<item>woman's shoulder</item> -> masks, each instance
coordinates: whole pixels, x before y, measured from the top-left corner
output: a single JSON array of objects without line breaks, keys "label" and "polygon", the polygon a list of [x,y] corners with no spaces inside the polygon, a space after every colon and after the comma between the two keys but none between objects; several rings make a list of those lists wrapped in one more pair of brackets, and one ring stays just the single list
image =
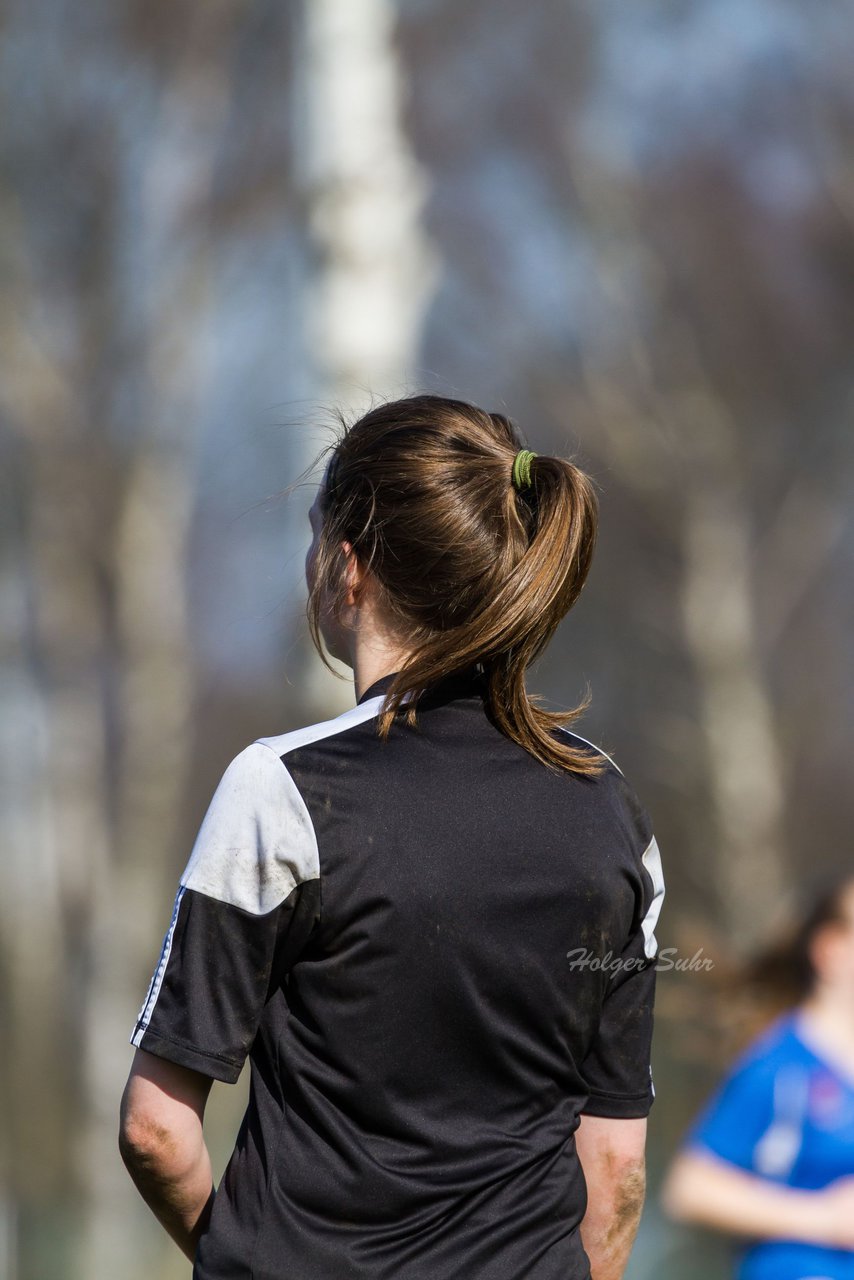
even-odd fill
[{"label": "woman's shoulder", "polygon": [[346,709],[334,715],[275,734],[260,737],[251,745],[254,747],[259,744],[270,749],[281,758],[303,746],[314,744],[358,728],[375,718],[382,698],[378,696],[367,701]]},{"label": "woman's shoulder", "polygon": [[623,771],[610,754],[601,747],[590,740],[564,726],[557,726],[558,733],[570,737],[577,744],[589,749],[587,754],[598,756],[604,759],[606,763],[606,773],[614,772],[621,777],[625,778]]},{"label": "woman's shoulder", "polygon": [[787,1010],[776,1015],[736,1056],[732,1063],[728,1075],[733,1076],[748,1072],[766,1071],[773,1073],[782,1063],[803,1057],[803,1050],[794,1030],[794,1011]]},{"label": "woman's shoulder", "polygon": [[573,744],[586,748],[591,756],[598,756],[604,764],[601,772],[596,777],[586,777],[581,780],[583,785],[595,787],[598,791],[597,804],[600,812],[630,835],[632,844],[637,846],[639,854],[658,855],[654,834],[654,820],[635,786],[610,752],[589,739],[561,726],[558,733],[571,737]]}]

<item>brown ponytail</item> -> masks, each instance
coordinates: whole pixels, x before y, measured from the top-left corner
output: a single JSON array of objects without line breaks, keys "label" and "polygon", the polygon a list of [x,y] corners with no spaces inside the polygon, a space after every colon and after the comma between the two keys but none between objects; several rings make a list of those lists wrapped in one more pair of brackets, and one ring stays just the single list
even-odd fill
[{"label": "brown ponytail", "polygon": [[[546,712],[525,692],[525,670],[544,649],[582,590],[590,567],[597,532],[597,501],[591,480],[569,460],[539,454],[531,460],[529,485],[520,492],[512,483],[513,461],[522,444],[510,419],[463,401],[424,394],[380,404],[348,427],[335,444],[319,500],[324,519],[315,559],[315,578],[306,608],[312,640],[326,665],[320,630],[321,608],[329,606],[340,619],[345,580],[341,543],[347,540],[377,586],[384,623],[410,655],[387,691],[378,720],[378,736],[386,738],[404,697],[412,691],[418,696],[438,680],[479,663],[485,674],[489,709],[496,726],[546,765],[596,777],[605,765],[601,755],[558,732],[586,711],[591,695],[572,711]],[[415,725],[415,700],[406,709],[407,724]]]}]

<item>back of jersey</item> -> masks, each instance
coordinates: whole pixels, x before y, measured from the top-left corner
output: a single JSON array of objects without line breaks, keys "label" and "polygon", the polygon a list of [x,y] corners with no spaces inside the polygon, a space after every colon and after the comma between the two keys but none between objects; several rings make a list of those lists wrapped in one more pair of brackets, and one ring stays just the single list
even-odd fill
[{"label": "back of jersey", "polygon": [[589,1267],[578,1232],[587,1196],[573,1138],[580,1114],[641,1118],[654,1100],[650,1063],[655,977],[655,927],[664,889],[650,820],[619,770],[611,762],[597,779],[550,770],[499,731],[488,715],[479,675],[451,676],[419,702],[416,728],[396,722],[386,743],[376,737],[376,719],[390,675],[370,687],[353,710],[328,722],[255,743],[233,762],[218,788],[184,874],[164,951],[134,1035],[134,1043],[221,1079],[235,1080],[248,1053],[252,1063],[251,1102],[196,1260],[195,1277],[322,1280],[358,1278],[587,1280]]}]

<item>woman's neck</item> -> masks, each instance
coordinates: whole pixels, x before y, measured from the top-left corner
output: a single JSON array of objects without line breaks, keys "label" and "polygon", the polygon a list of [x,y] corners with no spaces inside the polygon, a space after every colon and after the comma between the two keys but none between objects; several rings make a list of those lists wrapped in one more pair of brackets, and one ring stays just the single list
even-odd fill
[{"label": "woman's neck", "polygon": [[798,1007],[799,1025],[811,1042],[831,1055],[842,1059],[854,1072],[854,997],[846,988],[819,986]]}]

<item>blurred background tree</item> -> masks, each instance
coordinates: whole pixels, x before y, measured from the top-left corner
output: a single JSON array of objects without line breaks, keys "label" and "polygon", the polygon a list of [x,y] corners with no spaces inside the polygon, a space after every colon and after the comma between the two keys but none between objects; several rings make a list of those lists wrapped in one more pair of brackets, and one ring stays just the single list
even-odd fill
[{"label": "blurred background tree", "polygon": [[[854,276],[854,28],[844,0],[806,7],[789,0],[551,1],[527,8],[498,0],[208,1],[95,0],[81,12],[53,0],[9,0],[0,50],[0,368],[3,856],[0,862],[0,1270],[13,1280],[184,1276],[187,1266],[138,1199],[116,1153],[117,1105],[132,1053],[128,1038],[167,924],[175,884],[214,785],[228,760],[251,739],[344,710],[353,689],[326,673],[306,642],[302,572],[318,448],[329,440],[333,404],[354,415],[373,399],[430,389],[510,413],[533,449],[577,455],[599,484],[603,524],[596,566],[579,604],[530,681],[560,707],[594,687],[584,733],[614,752],[654,816],[669,889],[658,940],[690,957],[700,946],[724,969],[786,909],[807,869],[849,865],[854,533],[851,522]],[[726,1274],[726,1245],[666,1226],[655,1204],[656,1175],[723,1063],[711,976],[661,973],[648,1202],[629,1278]],[[221,1171],[243,1107],[245,1084],[212,1093],[210,1140]]]}]

